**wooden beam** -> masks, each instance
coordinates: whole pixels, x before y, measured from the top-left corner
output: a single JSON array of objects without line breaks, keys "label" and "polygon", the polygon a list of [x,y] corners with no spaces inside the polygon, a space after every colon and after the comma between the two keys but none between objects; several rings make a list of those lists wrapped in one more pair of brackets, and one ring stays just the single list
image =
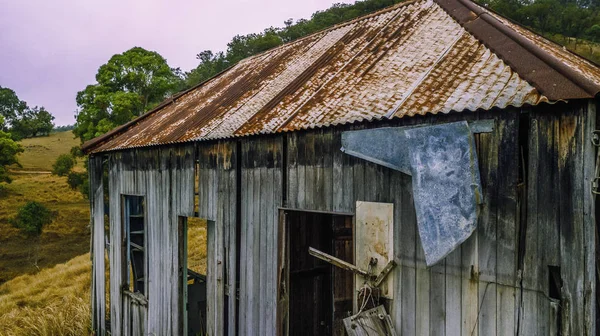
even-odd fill
[{"label": "wooden beam", "polygon": [[330,255],[313,248],[309,246],[309,254],[320,259],[336,266],[356,273],[361,275],[365,277],[369,277],[369,275],[366,271],[362,270],[355,266],[349,263]]}]

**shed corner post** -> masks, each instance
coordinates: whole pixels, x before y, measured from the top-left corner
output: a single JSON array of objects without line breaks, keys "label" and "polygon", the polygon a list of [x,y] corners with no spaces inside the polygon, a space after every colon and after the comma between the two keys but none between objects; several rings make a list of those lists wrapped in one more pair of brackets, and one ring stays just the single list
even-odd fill
[{"label": "shed corner post", "polygon": [[597,167],[600,163],[598,159],[597,153],[600,149],[592,144],[592,139],[594,131],[598,129],[597,110],[598,100],[589,100],[585,109],[583,124],[584,130],[583,138],[584,172],[584,246],[585,250],[584,293],[584,319],[586,335],[596,335],[597,327],[596,320],[597,290],[596,285],[598,280],[596,274],[597,263],[596,256],[598,244],[597,237],[598,231],[596,215],[596,207],[597,197],[592,191],[592,184],[599,172]]}]

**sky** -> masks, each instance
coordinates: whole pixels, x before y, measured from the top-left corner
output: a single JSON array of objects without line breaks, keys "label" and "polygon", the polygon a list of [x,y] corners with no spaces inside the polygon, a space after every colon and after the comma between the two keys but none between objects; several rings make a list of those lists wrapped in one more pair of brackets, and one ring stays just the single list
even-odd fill
[{"label": "sky", "polygon": [[179,67],[186,72],[197,65],[196,54],[204,50],[220,51],[226,49],[226,45],[234,35],[260,32],[269,26],[281,27],[286,19],[309,18],[313,12],[328,8],[334,3],[353,3],[355,0],[184,0],[0,0],[0,86],[13,89],[29,106],[43,106],[56,117],[55,125],[73,124],[76,107],[75,97],[78,91],[95,82],[95,75],[99,67],[108,61],[111,56],[137,46],[157,52],[166,58],[171,67]]}]

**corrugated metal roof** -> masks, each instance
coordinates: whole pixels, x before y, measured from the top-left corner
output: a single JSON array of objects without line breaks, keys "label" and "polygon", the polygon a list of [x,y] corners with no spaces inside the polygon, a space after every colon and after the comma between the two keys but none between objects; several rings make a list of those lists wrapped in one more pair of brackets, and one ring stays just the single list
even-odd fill
[{"label": "corrugated metal roof", "polygon": [[[503,108],[510,106],[534,105],[553,100],[580,98],[579,83],[585,89],[586,77],[600,88],[600,69],[532,33],[492,13],[496,21],[491,24],[484,22],[486,10],[463,0],[421,0],[398,5],[379,12],[326,30],[246,59],[218,76],[164,104],[159,108],[108,134],[83,145],[89,153],[144,146],[288,131],[368,120],[480,109]],[[536,76],[536,64],[513,66],[511,52],[498,47],[498,38],[487,41],[466,29],[473,21],[487,29],[498,29],[498,24],[529,40],[550,57],[575,72],[563,76],[564,70],[551,72],[556,66],[543,59],[536,58],[545,75],[542,82]],[[565,95],[560,96],[562,82],[568,82]],[[520,48],[520,53],[540,52],[531,48]],[[513,37],[501,32],[505,43]]]}]

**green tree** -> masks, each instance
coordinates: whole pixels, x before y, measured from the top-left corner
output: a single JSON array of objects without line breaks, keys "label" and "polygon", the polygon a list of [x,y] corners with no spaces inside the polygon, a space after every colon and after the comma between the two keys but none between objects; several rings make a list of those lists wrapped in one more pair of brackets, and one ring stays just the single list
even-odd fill
[{"label": "green tree", "polygon": [[61,154],[56,160],[54,164],[53,163],[53,167],[52,174],[60,176],[67,176],[75,165],[77,160],[70,154]]},{"label": "green tree", "polygon": [[14,139],[20,139],[40,136],[43,135],[49,135],[54,126],[53,121],[56,118],[48,112],[44,107],[27,108],[19,114],[17,118],[13,122],[11,130]]},{"label": "green tree", "polygon": [[600,42],[600,25],[593,25],[593,26],[586,30],[586,36],[590,39],[595,42]]},{"label": "green tree", "polygon": [[86,173],[70,172],[68,175],[67,179],[67,183],[68,183],[71,189],[75,190],[79,188],[85,183],[87,183]]},{"label": "green tree", "polygon": [[[0,183],[3,182],[10,183],[12,180],[8,174],[8,166],[15,164],[19,165],[18,164],[17,155],[22,152],[23,152],[23,148],[19,144],[14,141],[9,133],[0,130]],[[3,117],[0,117],[0,123],[3,123]]]},{"label": "green tree", "polygon": [[54,216],[51,211],[42,204],[34,201],[29,201],[17,211],[17,215],[10,220],[11,224],[15,227],[19,229],[28,236],[40,236],[43,230],[43,227],[51,223]]},{"label": "green tree", "polygon": [[105,64],[100,67],[96,75],[97,84],[89,85],[77,94],[76,100],[78,108],[74,133],[83,142],[103,134],[116,127],[131,120],[157,105],[163,100],[180,88],[182,79],[177,75],[180,71],[170,68],[164,58],[155,52],[148,51],[139,47],[135,47],[123,53],[115,55]]},{"label": "green tree", "polygon": [[18,116],[22,114],[27,108],[27,104],[23,101],[20,100],[14,91],[8,88],[4,88],[0,86],[0,116],[4,116],[4,126],[0,130],[7,132],[10,126],[14,123]]},{"label": "green tree", "polygon": [[55,216],[51,211],[42,204],[34,201],[29,201],[17,211],[17,215],[9,220],[11,224],[32,240],[31,249],[29,256],[30,260],[33,254],[33,265],[37,267],[39,252],[39,239],[43,231],[44,227],[52,222]]},{"label": "green tree", "polygon": [[199,83],[203,82],[226,69],[230,65],[223,52],[214,53],[209,50],[205,50],[196,55],[196,57],[200,62],[196,68],[185,74],[185,83],[187,87],[191,87]]}]

